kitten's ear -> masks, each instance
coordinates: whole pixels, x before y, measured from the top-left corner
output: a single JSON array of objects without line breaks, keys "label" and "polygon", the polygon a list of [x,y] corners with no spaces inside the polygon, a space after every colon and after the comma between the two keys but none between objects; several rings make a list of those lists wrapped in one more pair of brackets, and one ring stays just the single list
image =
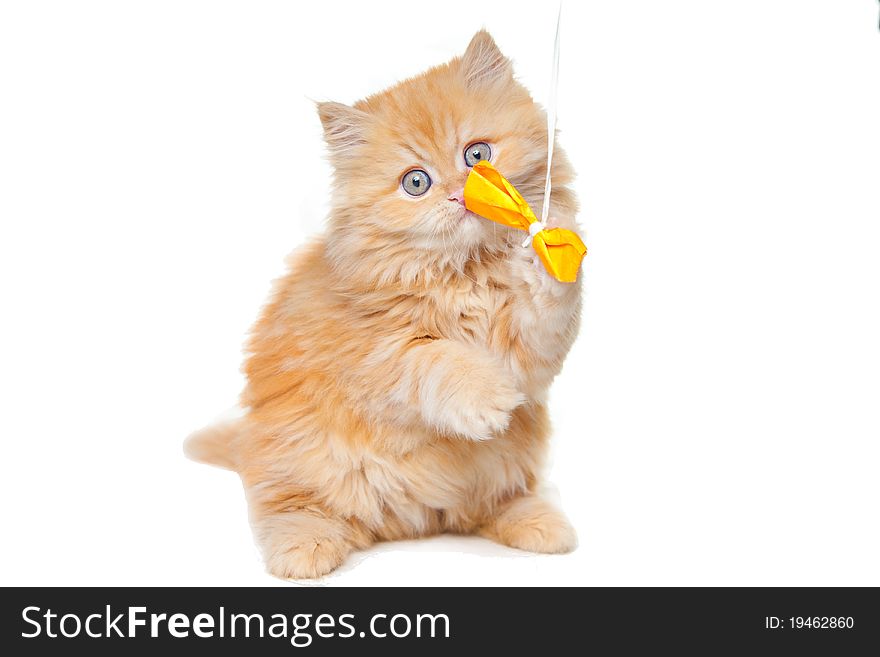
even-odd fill
[{"label": "kitten's ear", "polygon": [[329,147],[333,157],[343,156],[367,142],[365,136],[368,116],[365,112],[341,103],[331,102],[318,102],[317,108],[323,127],[325,140]]},{"label": "kitten's ear", "polygon": [[495,42],[489,33],[484,29],[476,33],[469,44],[462,58],[462,70],[469,86],[480,87],[511,79],[513,74],[511,61],[503,55]]}]

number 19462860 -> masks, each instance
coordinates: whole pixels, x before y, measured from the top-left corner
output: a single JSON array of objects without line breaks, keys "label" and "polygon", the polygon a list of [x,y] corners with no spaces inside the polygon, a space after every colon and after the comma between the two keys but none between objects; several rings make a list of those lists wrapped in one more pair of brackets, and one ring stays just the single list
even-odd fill
[{"label": "number 19462860", "polygon": [[829,617],[825,616],[803,617],[791,617],[785,619],[774,616],[767,616],[765,619],[765,628],[770,629],[782,629],[788,627],[794,629],[851,629],[855,626],[853,617]]}]

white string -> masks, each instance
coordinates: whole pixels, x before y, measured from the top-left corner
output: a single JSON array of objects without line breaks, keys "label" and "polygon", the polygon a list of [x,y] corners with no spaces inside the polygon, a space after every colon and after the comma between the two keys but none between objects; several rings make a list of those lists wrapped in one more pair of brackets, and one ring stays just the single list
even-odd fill
[{"label": "white string", "polygon": [[529,236],[525,238],[522,244],[524,248],[531,244],[535,235],[540,232],[546,228],[546,226],[543,221],[537,220],[531,223],[530,223],[528,231],[529,232]]},{"label": "white string", "polygon": [[545,224],[548,218],[551,190],[551,167],[555,142],[556,114],[560,45],[560,31],[562,4],[560,0],[557,18],[551,79],[548,101],[547,112],[548,144],[546,179],[541,217],[541,223]]}]

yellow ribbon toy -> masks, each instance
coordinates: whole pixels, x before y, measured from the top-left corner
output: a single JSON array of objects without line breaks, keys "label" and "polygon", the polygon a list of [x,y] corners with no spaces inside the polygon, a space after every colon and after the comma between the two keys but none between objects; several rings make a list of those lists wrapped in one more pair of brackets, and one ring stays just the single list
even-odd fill
[{"label": "yellow ribbon toy", "polygon": [[529,241],[549,273],[561,282],[575,282],[580,265],[587,249],[576,233],[563,228],[546,228],[514,186],[487,161],[480,161],[474,165],[466,181],[464,192],[465,207],[476,214],[501,224],[528,232],[530,236],[523,245],[528,246]]}]

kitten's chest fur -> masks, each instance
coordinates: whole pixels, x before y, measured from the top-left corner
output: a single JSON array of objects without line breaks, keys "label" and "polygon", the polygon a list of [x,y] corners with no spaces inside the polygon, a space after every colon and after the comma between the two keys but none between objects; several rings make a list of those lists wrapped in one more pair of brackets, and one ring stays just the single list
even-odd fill
[{"label": "kitten's chest fur", "polygon": [[507,310],[507,306],[514,301],[509,288],[500,286],[493,282],[474,282],[468,279],[458,278],[450,281],[445,285],[431,290],[421,297],[420,302],[416,310],[416,322],[435,329],[439,337],[457,340],[482,347],[489,347],[493,341],[493,335]]}]

